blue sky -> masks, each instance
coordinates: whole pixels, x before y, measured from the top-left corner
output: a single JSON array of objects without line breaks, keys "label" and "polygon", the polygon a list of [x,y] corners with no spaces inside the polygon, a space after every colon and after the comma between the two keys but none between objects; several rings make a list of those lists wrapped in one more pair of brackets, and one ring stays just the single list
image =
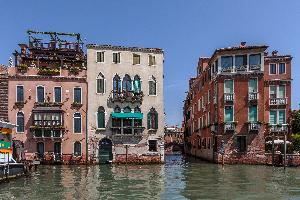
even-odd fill
[{"label": "blue sky", "polygon": [[199,56],[210,56],[216,48],[240,45],[240,41],[245,41],[249,44],[266,44],[270,46],[268,52],[276,49],[283,54],[291,54],[293,58],[293,82],[292,109],[299,108],[300,97],[298,85],[300,84],[300,28],[300,0],[285,1],[281,0],[225,0],[159,0],[143,1],[139,0],[95,1],[88,0],[80,1],[75,0],[69,1],[52,0],[48,1],[21,0],[19,1],[0,1],[0,23],[0,63],[7,64],[9,58],[19,43],[27,41],[26,30],[31,29],[42,31],[75,32],[80,32],[87,43],[91,43],[162,48],[165,50],[165,107],[168,124],[181,124],[182,116],[182,105],[188,85],[188,79],[196,74],[196,67]]}]

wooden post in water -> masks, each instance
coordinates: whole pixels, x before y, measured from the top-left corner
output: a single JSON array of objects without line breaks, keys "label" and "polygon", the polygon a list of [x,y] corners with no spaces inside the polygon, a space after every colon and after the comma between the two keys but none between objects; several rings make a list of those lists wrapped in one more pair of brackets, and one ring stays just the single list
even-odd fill
[{"label": "wooden post in water", "polygon": [[275,152],[274,141],[274,133],[273,131],[272,140],[272,164],[274,167],[274,152],[275,154],[274,150]]},{"label": "wooden post in water", "polygon": [[286,136],[287,138],[286,133],[284,133],[284,170],[286,167],[286,150],[287,152],[286,143]]}]

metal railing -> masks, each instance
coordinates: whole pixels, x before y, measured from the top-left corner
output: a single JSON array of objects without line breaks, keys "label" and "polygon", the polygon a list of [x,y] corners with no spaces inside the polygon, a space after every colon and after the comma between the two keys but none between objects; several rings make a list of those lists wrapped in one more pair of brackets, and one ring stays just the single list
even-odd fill
[{"label": "metal railing", "polygon": [[249,92],[248,95],[248,100],[250,101],[254,101],[259,99],[259,93],[257,92]]},{"label": "metal railing", "polygon": [[224,125],[224,129],[225,133],[227,131],[234,131],[235,129],[235,123],[233,122],[225,122]]},{"label": "metal railing", "polygon": [[224,93],[224,101],[226,102],[235,100],[234,99],[234,93]]},{"label": "metal railing", "polygon": [[271,105],[286,105],[287,103],[287,98],[270,98],[269,103]]},{"label": "metal railing", "polygon": [[260,123],[256,122],[249,122],[248,126],[248,130],[251,131],[258,131],[260,128]]},{"label": "metal railing", "polygon": [[109,100],[113,102],[117,101],[122,102],[126,101],[127,102],[142,102],[144,94],[142,93],[144,92],[127,91],[111,91],[111,93],[109,99]]},{"label": "metal railing", "polygon": [[270,131],[273,132],[287,132],[288,131],[288,127],[287,124],[284,124],[280,125],[270,125]]},{"label": "metal railing", "polygon": [[61,120],[34,120],[33,123],[34,126],[48,127],[57,126],[62,126],[62,124]]}]

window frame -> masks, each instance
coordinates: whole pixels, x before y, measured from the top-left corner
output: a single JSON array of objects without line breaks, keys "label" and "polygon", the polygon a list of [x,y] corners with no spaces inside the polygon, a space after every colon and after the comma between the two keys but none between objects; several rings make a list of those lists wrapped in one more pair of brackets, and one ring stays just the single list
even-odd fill
[{"label": "window frame", "polygon": [[[73,155],[77,157],[83,156],[82,155],[82,143],[80,141],[77,141],[73,142]],[[80,145],[80,155],[78,156],[79,155],[75,155],[75,143],[79,143]]]},{"label": "window frame", "polygon": [[[115,64],[121,64],[121,52],[113,52],[112,55],[112,63]],[[114,62],[114,54],[115,54],[119,55],[119,59],[118,62]]]},{"label": "window frame", "polygon": [[[248,93],[258,93],[259,90],[258,85],[258,77],[253,77],[249,78],[248,83]],[[250,79],[257,79],[256,80],[256,91],[255,92],[251,91],[249,91],[250,87]]]},{"label": "window frame", "polygon": [[[25,94],[24,85],[18,84],[16,86],[16,98],[15,96],[16,100],[15,98],[16,102],[24,102],[25,100]],[[22,87],[23,93],[23,98],[22,96],[23,100],[24,101],[18,101],[18,87]]]},{"label": "window frame", "polygon": [[[224,120],[225,124],[227,122],[234,122],[235,120],[234,107],[233,105],[227,105],[225,106],[224,107]],[[232,111],[233,115],[232,117],[232,121],[227,121],[225,120],[226,116],[225,114],[226,108],[227,107],[232,107]]]},{"label": "window frame", "polygon": [[[105,51],[96,51],[96,63],[105,63]],[[98,53],[101,53],[99,54],[103,53],[103,61],[101,61],[101,55],[100,57],[100,61],[98,61]]]},{"label": "window frame", "polygon": [[[132,61],[133,65],[141,65],[141,54],[137,53],[132,53],[132,54],[133,63]],[[134,63],[134,56],[139,56],[139,63],[135,64]]]},{"label": "window frame", "polygon": [[[226,86],[225,82],[228,81],[232,81],[232,93],[229,93],[230,94],[234,94],[234,90],[235,92],[234,87],[234,79],[224,79],[224,94],[225,92],[225,84]],[[227,94],[228,94],[228,93],[227,93]]]},{"label": "window frame", "polygon": [[[281,62],[279,63],[278,64],[278,74],[286,74],[286,63]],[[284,73],[280,73],[280,65],[283,64],[284,64]]]},{"label": "window frame", "polygon": [[[157,82],[156,78],[152,75],[153,76],[149,77],[148,84],[148,96],[157,96]],[[155,94],[150,94],[150,90],[151,92],[150,87],[150,82],[154,82],[155,86]]]},{"label": "window frame", "polygon": [[[45,86],[43,85],[37,85],[36,88],[36,102],[41,103],[45,102],[46,98]],[[42,87],[44,92],[44,101],[43,102],[39,102],[38,99],[38,87]]]},{"label": "window frame", "polygon": [[[100,72],[97,76],[96,79],[96,94],[104,95],[106,92],[106,79],[104,75]],[[98,93],[98,80],[103,80],[103,93],[99,92],[101,93]],[[100,78],[98,77],[101,76]]]},{"label": "window frame", "polygon": [[270,124],[273,125],[278,125],[279,123],[278,124],[279,120],[279,111],[284,111],[284,115],[285,123],[281,124],[282,125],[286,125],[287,123],[287,117],[286,119],[287,116],[286,109],[270,109],[269,114],[269,125],[270,123],[270,115],[271,117],[270,113],[271,111],[275,111],[276,113],[276,124]]},{"label": "window frame", "polygon": [[[73,115],[73,133],[76,134],[82,134],[82,114],[79,112],[75,112]],[[75,132],[75,118],[79,118],[79,117],[75,117],[75,113],[76,114],[79,113],[80,114],[80,132]]]},{"label": "window frame", "polygon": [[[61,103],[62,101],[62,86],[54,86],[53,89],[53,102],[57,103]],[[58,102],[56,102],[56,97],[55,88],[60,88],[60,101]]]},{"label": "window frame", "polygon": [[76,103],[83,104],[82,99],[82,95],[83,97],[82,92],[82,87],[78,86],[79,87],[73,87],[73,103],[75,103],[75,89],[80,89],[80,102],[76,102]]},{"label": "window frame", "polygon": [[[16,125],[17,125],[16,129],[16,133],[24,133],[25,131],[25,115],[23,111],[18,111],[16,114]],[[18,128],[19,127],[18,120],[18,114],[21,113],[23,118],[23,127],[22,131],[19,131]]]},{"label": "window frame", "polygon": [[[278,73],[277,67],[277,63],[269,63],[269,75],[277,75],[278,74],[277,71]],[[275,67],[275,73],[271,73],[271,65],[274,65]]]},{"label": "window frame", "polygon": [[[256,105],[250,105],[252,106],[248,106],[248,122],[258,122],[259,121],[258,118],[258,106]],[[250,121],[250,107],[253,107],[256,106],[256,121]]]},{"label": "window frame", "polygon": [[[148,66],[156,66],[157,64],[156,60],[156,56],[153,54],[148,54]],[[150,56],[153,60],[153,56],[154,58],[154,64],[150,64]]]}]

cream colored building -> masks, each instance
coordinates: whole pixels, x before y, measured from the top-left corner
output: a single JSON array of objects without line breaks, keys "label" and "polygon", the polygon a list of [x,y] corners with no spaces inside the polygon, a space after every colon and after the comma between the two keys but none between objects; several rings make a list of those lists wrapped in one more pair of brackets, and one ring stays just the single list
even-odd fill
[{"label": "cream colored building", "polygon": [[87,71],[88,93],[88,144],[89,155],[91,160],[102,163],[110,161],[118,163],[133,162],[164,162],[164,152],[163,143],[165,119],[164,112],[163,79],[163,66],[164,58],[163,49],[115,46],[107,45],[99,45],[89,44],[87,47]]}]

